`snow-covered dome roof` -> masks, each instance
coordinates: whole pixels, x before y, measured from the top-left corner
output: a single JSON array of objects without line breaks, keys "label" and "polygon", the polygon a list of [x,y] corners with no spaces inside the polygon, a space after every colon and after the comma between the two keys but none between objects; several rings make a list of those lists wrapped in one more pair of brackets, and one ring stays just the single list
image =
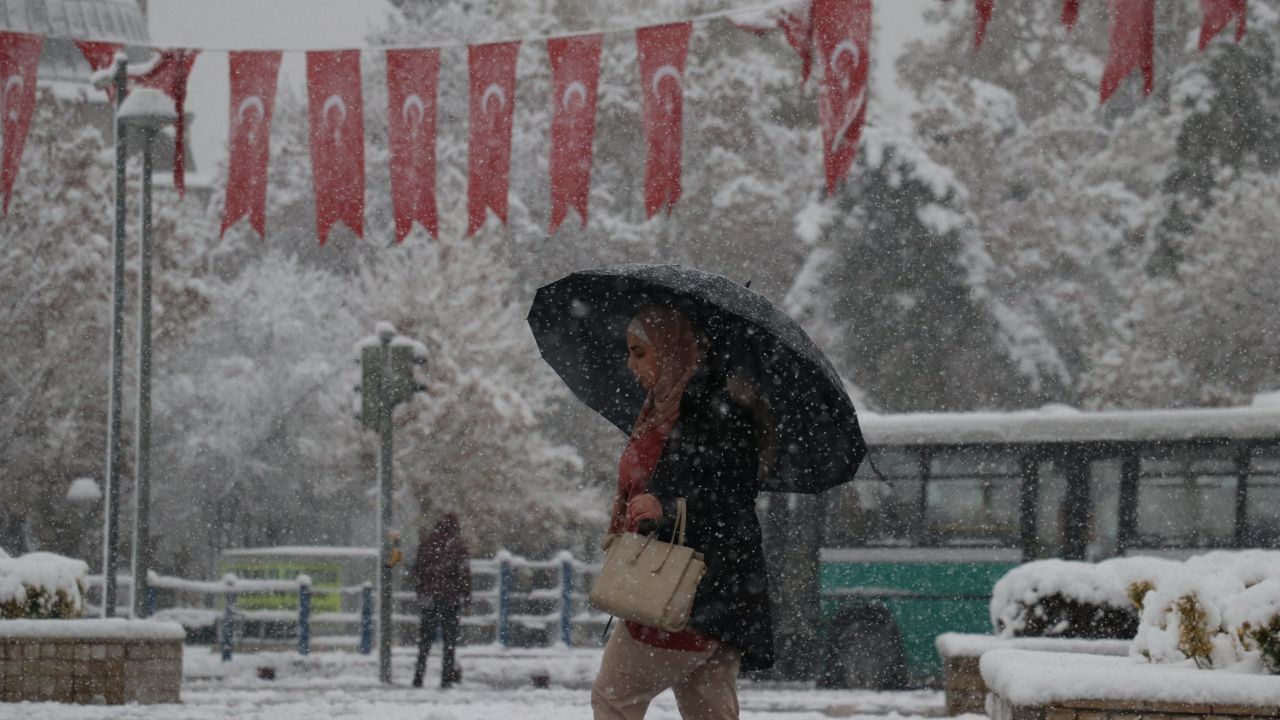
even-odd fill
[{"label": "snow-covered dome roof", "polygon": [[128,43],[143,43],[149,38],[146,23],[141,10],[135,0],[16,0],[5,3],[0,3],[0,29],[66,38],[114,41]]},{"label": "snow-covered dome roof", "polygon": [[[40,84],[58,91],[65,89],[74,92],[89,85],[91,69],[71,39],[79,39],[119,42],[125,45],[145,45],[150,39],[145,17],[136,0],[9,0],[0,4],[0,30],[37,34],[45,36],[39,71]],[[93,99],[97,99],[97,93],[90,93]]]}]

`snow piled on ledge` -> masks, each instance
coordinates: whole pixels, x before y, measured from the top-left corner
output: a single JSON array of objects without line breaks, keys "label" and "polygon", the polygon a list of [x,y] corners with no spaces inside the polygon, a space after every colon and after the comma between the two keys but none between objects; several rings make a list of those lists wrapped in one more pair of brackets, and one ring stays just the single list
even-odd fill
[{"label": "snow piled on ledge", "polygon": [[1069,700],[1148,701],[1176,703],[1251,705],[1272,707],[1280,702],[1280,677],[1224,672],[1203,672],[1190,662],[1173,665],[1151,664],[1136,659],[1012,649],[997,649],[983,654],[980,661],[981,673],[986,686],[1016,706],[1042,705]]}]

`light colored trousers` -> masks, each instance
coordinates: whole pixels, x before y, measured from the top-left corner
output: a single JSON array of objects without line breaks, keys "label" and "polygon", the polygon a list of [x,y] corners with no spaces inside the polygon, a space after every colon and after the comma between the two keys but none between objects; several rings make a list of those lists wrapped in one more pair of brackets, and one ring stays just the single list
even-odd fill
[{"label": "light colored trousers", "polygon": [[595,720],[641,720],[655,697],[667,689],[673,690],[683,720],[737,720],[739,713],[736,686],[740,657],[739,651],[720,645],[702,652],[696,652],[656,648],[635,640],[621,622],[613,631],[604,653],[598,675],[592,687],[592,706]]}]

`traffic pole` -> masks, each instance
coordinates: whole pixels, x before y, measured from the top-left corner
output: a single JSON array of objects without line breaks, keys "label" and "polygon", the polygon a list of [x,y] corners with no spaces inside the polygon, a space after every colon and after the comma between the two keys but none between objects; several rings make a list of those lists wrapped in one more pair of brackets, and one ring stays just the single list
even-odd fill
[{"label": "traffic pole", "polygon": [[393,445],[391,401],[389,394],[391,384],[390,345],[395,333],[388,326],[379,330],[379,340],[381,345],[382,379],[378,389],[379,396],[377,406],[380,441],[379,470],[380,501],[379,516],[380,555],[379,572],[379,674],[381,683],[390,683],[392,679],[391,650],[393,619],[392,571],[391,557],[392,547],[390,532],[392,517],[392,457]]}]

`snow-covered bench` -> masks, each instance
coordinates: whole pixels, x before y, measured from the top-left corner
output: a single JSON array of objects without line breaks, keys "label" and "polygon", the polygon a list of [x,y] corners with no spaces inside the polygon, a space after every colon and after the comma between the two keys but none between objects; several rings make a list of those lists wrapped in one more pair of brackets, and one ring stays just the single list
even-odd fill
[{"label": "snow-covered bench", "polygon": [[973,634],[945,633],[936,638],[935,644],[944,665],[944,687],[948,714],[983,713],[988,690],[979,671],[979,659],[986,652],[997,649],[1006,648],[1119,656],[1127,655],[1130,643],[1126,640],[1091,640],[1052,638],[1023,638]]},{"label": "snow-covered bench", "polygon": [[182,644],[186,633],[178,623],[116,619],[0,620],[0,702],[45,701],[103,704],[178,702],[182,676]]},{"label": "snow-covered bench", "polygon": [[1134,658],[1046,652],[1021,649],[995,649],[981,655],[981,677],[990,691],[986,710],[992,720],[1082,720],[1086,718],[1106,718],[1110,720],[1139,720],[1146,718],[1205,720],[1212,718],[1280,718],[1280,677],[1196,669],[1193,665],[1154,664]]}]

